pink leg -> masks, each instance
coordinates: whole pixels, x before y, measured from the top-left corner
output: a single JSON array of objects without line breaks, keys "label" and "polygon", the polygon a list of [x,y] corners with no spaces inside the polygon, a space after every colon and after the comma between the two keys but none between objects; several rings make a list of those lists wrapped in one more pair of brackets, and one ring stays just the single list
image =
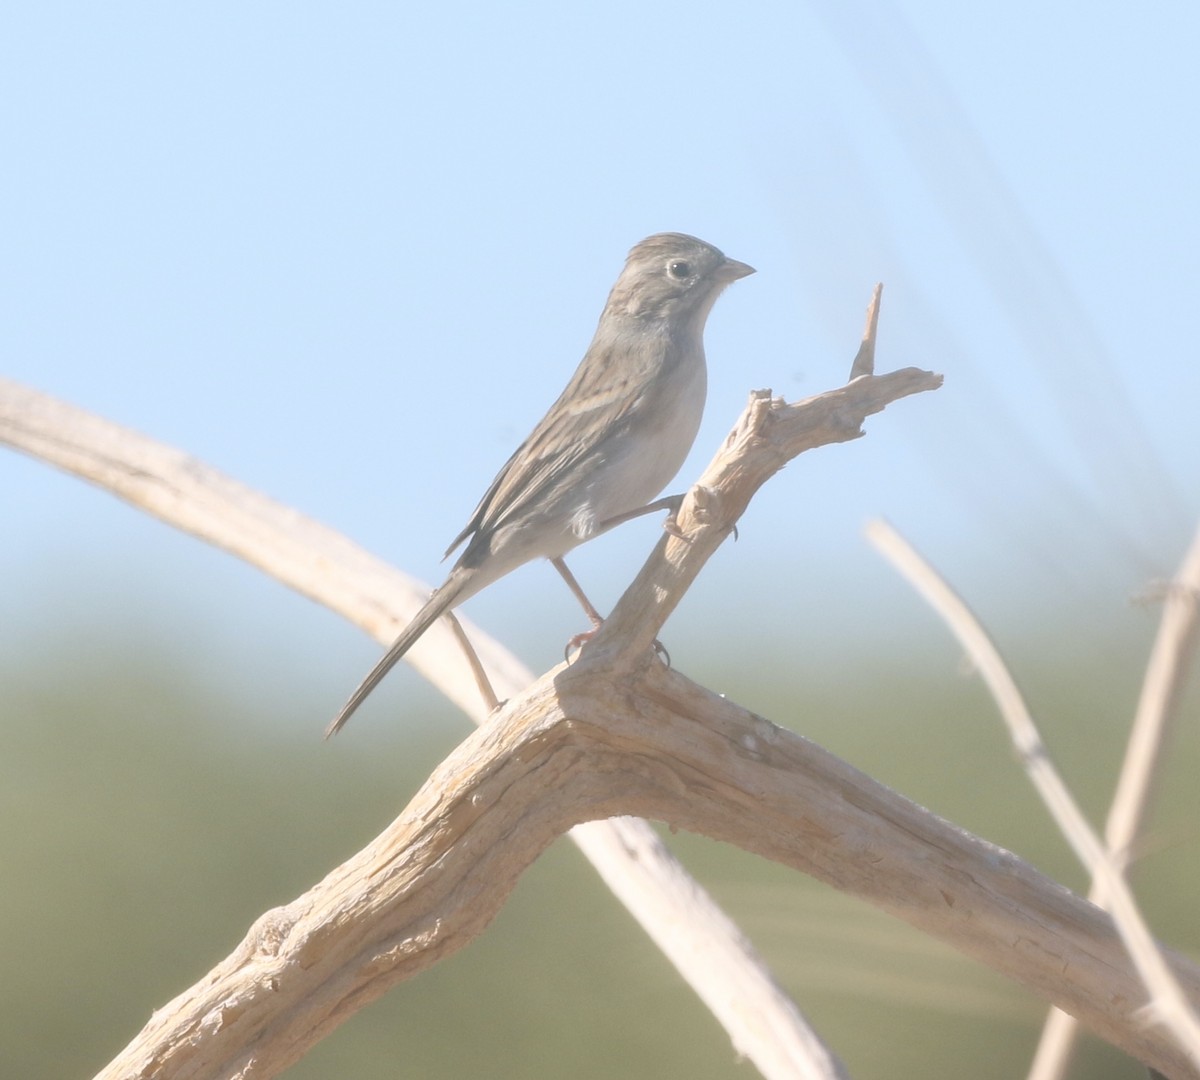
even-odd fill
[{"label": "pink leg", "polygon": [[573,594],[580,603],[592,624],[592,629],[573,636],[567,643],[563,657],[569,659],[571,653],[576,650],[596,633],[602,623],[603,619],[587,597],[560,555],[550,560]]},{"label": "pink leg", "polygon": [[[571,653],[581,647],[584,643],[592,638],[601,626],[603,619],[587,597],[560,555],[549,559],[560,574],[570,590],[580,603],[593,625],[591,630],[577,634],[568,641],[564,651],[564,658],[569,660]],[[665,648],[656,639],[653,644],[656,652],[663,658],[666,664],[670,667],[670,657]],[[652,509],[662,509],[657,506]]]},{"label": "pink leg", "polygon": [[587,597],[560,555],[552,558],[550,560],[582,607],[593,625],[594,629],[599,627],[603,621],[603,619]]}]

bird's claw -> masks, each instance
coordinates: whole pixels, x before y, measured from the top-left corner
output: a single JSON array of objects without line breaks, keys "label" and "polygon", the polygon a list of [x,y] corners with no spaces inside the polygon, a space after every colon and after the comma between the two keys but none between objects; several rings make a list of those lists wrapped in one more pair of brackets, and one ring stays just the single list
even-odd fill
[{"label": "bird's claw", "polygon": [[590,640],[596,634],[599,629],[599,624],[590,630],[576,634],[568,640],[564,649],[564,661],[569,664],[572,662],[572,655],[581,648],[583,644]]},{"label": "bird's claw", "polygon": [[[574,653],[578,651],[586,642],[593,638],[601,627],[597,626],[590,630],[574,635],[567,643],[564,649],[564,660],[568,665],[572,663]],[[668,668],[671,667],[671,659],[668,650],[658,639],[654,639],[652,646],[656,654]]]}]

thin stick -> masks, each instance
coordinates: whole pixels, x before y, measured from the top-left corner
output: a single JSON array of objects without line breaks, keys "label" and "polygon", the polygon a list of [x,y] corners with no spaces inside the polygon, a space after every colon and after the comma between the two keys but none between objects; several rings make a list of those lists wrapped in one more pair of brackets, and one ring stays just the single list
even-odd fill
[{"label": "thin stick", "polygon": [[864,331],[860,347],[851,368],[850,381],[862,375],[873,375],[875,368],[875,347],[882,288],[881,282],[875,286],[868,306]]},{"label": "thin stick", "polygon": [[1139,833],[1170,727],[1176,713],[1190,661],[1196,647],[1200,593],[1200,535],[1198,531],[1176,577],[1166,592],[1162,620],[1147,668],[1124,764],[1106,826],[1106,841],[1123,866],[1127,862],[1133,841]]},{"label": "thin stick", "polygon": [[1090,827],[1055,768],[1020,692],[999,653],[967,605],[899,533],[882,520],[870,522],[866,531],[868,538],[942,617],[973,661],[995,699],[1030,778],[1059,827],[1085,868],[1102,884],[1110,898],[1114,921],[1131,959],[1151,995],[1146,1017],[1167,1027],[1196,1066],[1200,1068],[1200,1022],[1162,956],[1123,877],[1121,868],[1106,850],[1099,836]]},{"label": "thin stick", "polygon": [[462,650],[486,708],[489,713],[495,710],[501,702],[472,643],[454,612],[450,611],[443,616],[449,623],[453,634]]},{"label": "thin stick", "polygon": [[[1118,783],[1106,823],[1105,844],[1114,862],[1124,870],[1142,826],[1196,642],[1198,603],[1200,596],[1200,530],[1165,593],[1163,614],[1146,672]],[[1064,1075],[1078,1034],[1078,1022],[1065,1012],[1053,1007],[1048,1014],[1029,1074],[1029,1080],[1053,1080]],[[1101,882],[1094,879],[1088,897],[1100,906],[1107,907],[1107,898]]]}]

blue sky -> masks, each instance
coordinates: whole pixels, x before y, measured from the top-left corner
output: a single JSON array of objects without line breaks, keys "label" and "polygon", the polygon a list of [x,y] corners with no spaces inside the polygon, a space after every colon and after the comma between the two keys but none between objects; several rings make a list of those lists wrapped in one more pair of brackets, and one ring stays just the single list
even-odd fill
[{"label": "blue sky", "polygon": [[[182,448],[345,532],[414,574],[440,580],[439,558],[499,466],[559,392],[583,352],[627,248],[651,231],[691,231],[759,269],[724,295],[709,321],[710,396],[704,427],[676,488],[695,478],[755,387],[803,398],[845,380],[872,285],[885,282],[878,367],[923,366],[945,373],[945,388],[868,420],[866,439],[803,456],[758,497],[733,545],[710,565],[673,634],[721,648],[722,631],[786,624],[801,651],[825,639],[810,612],[852,634],[877,634],[880,609],[900,641],[919,608],[859,537],[864,520],[885,514],[942,567],[987,617],[1098,605],[1114,620],[1128,619],[1127,595],[1174,568],[1197,520],[1199,380],[1191,340],[1200,247],[1196,6],[873,4],[812,4],[399,5],[391,4],[24,5],[7,12],[0,47],[2,372]],[[246,671],[266,692],[297,663],[351,689],[377,650],[354,632],[74,481],[3,453],[5,640],[15,646],[73,621],[132,627],[152,609],[180,635],[235,655],[273,643]],[[501,638],[528,644],[534,667],[553,662],[579,618],[548,567],[524,569],[467,608]],[[655,538],[656,525],[643,521],[578,553],[575,569],[606,607]]]}]

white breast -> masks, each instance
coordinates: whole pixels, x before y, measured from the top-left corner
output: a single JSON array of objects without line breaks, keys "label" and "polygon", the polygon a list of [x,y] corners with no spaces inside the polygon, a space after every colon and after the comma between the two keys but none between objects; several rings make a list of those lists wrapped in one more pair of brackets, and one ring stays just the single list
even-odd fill
[{"label": "white breast", "polygon": [[688,362],[677,364],[663,376],[665,381],[628,433],[629,437],[614,447],[586,492],[580,511],[583,518],[590,518],[591,528],[604,521],[639,508],[654,500],[678,472],[693,444],[701,422],[706,395],[706,370],[702,350],[697,347]]}]

